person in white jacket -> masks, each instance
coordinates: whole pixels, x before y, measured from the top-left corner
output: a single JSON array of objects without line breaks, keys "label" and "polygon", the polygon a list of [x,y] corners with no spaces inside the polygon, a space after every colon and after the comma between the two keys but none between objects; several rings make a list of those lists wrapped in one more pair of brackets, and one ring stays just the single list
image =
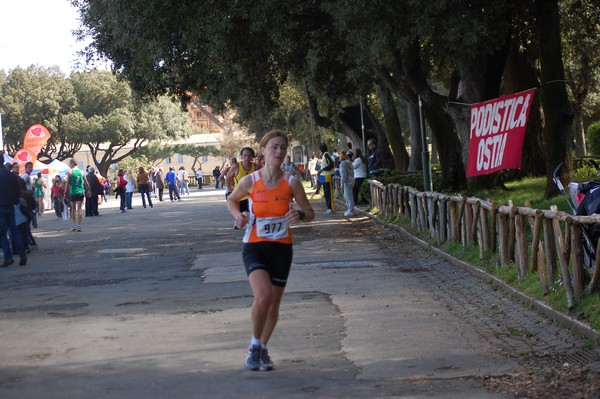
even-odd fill
[{"label": "person in white jacket", "polygon": [[355,152],[353,164],[354,170],[354,176],[353,199],[355,204],[366,204],[365,199],[361,199],[359,203],[358,198],[360,187],[367,176],[366,161],[360,148],[356,148]]},{"label": "person in white jacket", "polygon": [[353,197],[354,177],[354,167],[352,162],[349,158],[346,151],[341,151],[340,156],[341,161],[339,165],[340,179],[341,185],[343,189],[344,197],[347,206],[347,210],[344,214],[345,217],[354,216],[354,201]]}]

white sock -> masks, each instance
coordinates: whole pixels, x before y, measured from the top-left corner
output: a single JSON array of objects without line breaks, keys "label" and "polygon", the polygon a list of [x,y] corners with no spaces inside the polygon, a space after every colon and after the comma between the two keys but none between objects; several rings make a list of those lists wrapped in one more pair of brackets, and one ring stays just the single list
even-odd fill
[{"label": "white sock", "polygon": [[250,343],[251,346],[256,346],[254,345],[262,346],[260,339],[257,338],[253,336]]}]

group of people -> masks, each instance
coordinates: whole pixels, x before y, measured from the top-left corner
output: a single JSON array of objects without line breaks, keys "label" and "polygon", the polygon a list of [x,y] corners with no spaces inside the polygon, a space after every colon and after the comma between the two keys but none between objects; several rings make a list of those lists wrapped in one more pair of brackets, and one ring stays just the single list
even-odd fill
[{"label": "group of people", "polygon": [[176,173],[174,166],[171,166],[165,175],[162,167],[152,168],[148,171],[143,167],[139,167],[136,176],[131,170],[119,169],[117,175],[115,193],[117,198],[120,198],[120,210],[122,214],[128,210],[133,209],[132,204],[133,196],[136,190],[140,193],[143,207],[148,207],[153,208],[152,198],[158,199],[162,203],[166,187],[168,190],[170,202],[181,202],[181,196],[186,194],[190,196],[189,185],[189,175],[182,165]]},{"label": "group of people", "polygon": [[[370,161],[375,158],[376,141],[372,139],[368,141],[368,147],[372,150],[372,154],[368,162],[360,148],[352,149],[352,143],[348,143],[348,150],[338,152],[335,148],[330,155],[326,144],[322,143],[319,148],[320,150],[320,158],[314,155],[308,164],[308,169],[311,179],[311,187],[315,188],[315,194],[318,194],[322,186],[323,189],[327,210],[323,213],[328,214],[334,213],[335,204],[332,200],[333,184],[333,176],[339,176],[341,186],[346,204],[347,209],[343,216],[349,217],[355,214],[355,205],[360,205],[368,203],[364,198],[359,198],[360,188],[362,184],[368,175],[368,170],[372,170],[376,165]],[[370,169],[367,163],[371,164]]]}]

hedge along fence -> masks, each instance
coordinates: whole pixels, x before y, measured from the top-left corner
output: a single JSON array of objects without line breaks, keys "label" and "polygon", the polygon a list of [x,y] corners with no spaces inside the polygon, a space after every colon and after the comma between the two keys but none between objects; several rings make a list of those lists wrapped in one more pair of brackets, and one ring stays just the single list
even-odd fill
[{"label": "hedge along fence", "polygon": [[[597,290],[600,277],[600,256],[596,256],[596,262],[591,280],[586,286],[584,275],[583,225],[600,223],[600,216],[573,216],[557,210],[554,205],[551,210],[544,210],[493,203],[476,198],[455,195],[450,196],[435,192],[420,192],[411,187],[394,184],[385,185],[376,180],[368,180],[371,194],[371,207],[376,208],[387,221],[391,218],[396,221],[403,216],[409,218],[411,227],[426,233],[440,243],[451,242],[478,246],[481,258],[486,253],[497,253],[498,264],[503,265],[514,262],[520,280],[530,271],[537,271],[545,295],[560,277],[564,283],[566,298],[569,309],[586,293],[590,294]],[[595,251],[600,255],[600,241]]]}]

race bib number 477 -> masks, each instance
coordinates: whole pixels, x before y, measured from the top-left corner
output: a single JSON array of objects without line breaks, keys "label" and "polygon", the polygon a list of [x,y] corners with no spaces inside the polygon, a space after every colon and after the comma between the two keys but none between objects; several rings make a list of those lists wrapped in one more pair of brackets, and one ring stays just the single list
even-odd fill
[{"label": "race bib number 477", "polygon": [[259,237],[273,239],[279,239],[288,237],[288,223],[285,217],[275,217],[271,218],[257,218],[256,222],[257,236]]}]

